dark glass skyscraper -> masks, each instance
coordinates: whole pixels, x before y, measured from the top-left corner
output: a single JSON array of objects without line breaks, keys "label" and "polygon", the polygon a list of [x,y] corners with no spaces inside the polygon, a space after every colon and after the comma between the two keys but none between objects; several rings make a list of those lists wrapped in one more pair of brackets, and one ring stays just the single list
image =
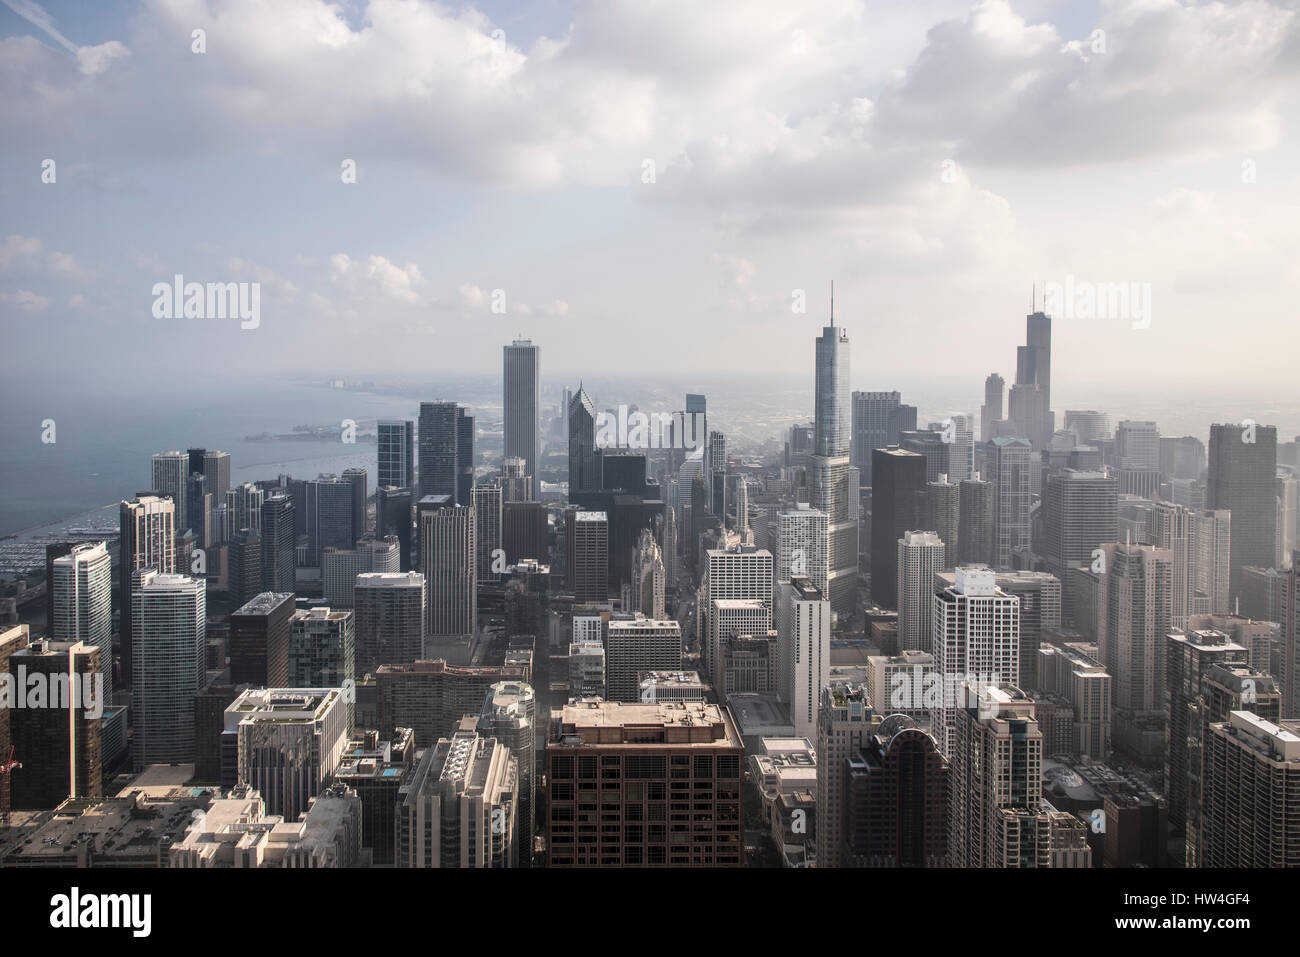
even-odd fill
[{"label": "dark glass skyscraper", "polygon": [[833,312],[831,323],[816,340],[815,363],[815,413],[813,453],[807,459],[810,505],[829,515],[829,551],[830,567],[827,595],[836,614],[846,615],[854,610],[858,571],[859,475],[851,460],[852,440],[852,418],[850,384],[850,348],[846,329],[833,325]]},{"label": "dark glass skyscraper", "polygon": [[523,458],[526,464],[526,474],[531,476],[531,500],[540,500],[540,477],[538,473],[540,450],[538,420],[540,408],[540,349],[528,340],[516,340],[503,349],[503,396],[504,456]]},{"label": "dark glass skyscraper", "polygon": [[905,531],[916,528],[921,494],[926,485],[926,458],[919,453],[895,448],[873,450],[873,474],[871,552],[871,597],[884,608],[897,607],[897,543]]},{"label": "dark glass skyscraper", "polygon": [[415,423],[410,420],[380,420],[377,427],[377,488],[388,486],[403,488],[413,486],[415,472],[414,439]]},{"label": "dark glass skyscraper", "polygon": [[1240,596],[1242,569],[1248,566],[1268,568],[1274,567],[1277,527],[1276,482],[1277,432],[1275,427],[1248,423],[1239,424],[1217,424],[1211,426],[1208,456],[1206,507],[1210,509],[1227,509],[1231,511],[1232,532],[1230,546],[1229,591],[1231,601]]},{"label": "dark glass skyscraper", "polygon": [[421,403],[419,437],[419,498],[431,495],[446,495],[451,497],[453,504],[472,504],[474,418],[465,409],[452,402]]},{"label": "dark glass skyscraper", "polygon": [[290,593],[296,590],[295,562],[294,505],[287,495],[272,495],[262,502],[261,562],[262,590],[280,593]]}]

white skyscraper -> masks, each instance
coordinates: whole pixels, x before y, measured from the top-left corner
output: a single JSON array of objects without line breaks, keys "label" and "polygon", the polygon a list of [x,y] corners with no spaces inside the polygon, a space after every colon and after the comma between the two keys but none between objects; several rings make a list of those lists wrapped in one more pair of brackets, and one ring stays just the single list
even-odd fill
[{"label": "white skyscraper", "polygon": [[150,764],[190,763],[195,759],[195,698],[206,685],[206,582],[180,575],[144,570],[133,575],[132,705],[134,729],[132,748],[137,771]]},{"label": "white skyscraper", "polygon": [[1229,582],[1232,527],[1231,512],[1225,509],[1195,511],[1193,517],[1192,547],[1195,553],[1195,569],[1196,577],[1191,597],[1193,613],[1200,614],[1227,615],[1230,611],[1229,600]]},{"label": "white skyscraper", "polygon": [[51,637],[59,641],[82,642],[99,648],[105,691],[111,691],[113,684],[112,649],[112,562],[104,542],[75,545],[71,552],[54,560],[52,580],[46,585],[52,590],[54,618],[49,623]]},{"label": "white skyscraper", "polygon": [[707,619],[712,603],[717,600],[741,600],[752,599],[762,602],[770,612],[773,595],[773,556],[769,551],[751,546],[742,546],[732,549],[710,549],[706,551],[706,568],[699,592],[698,609],[701,618],[699,634],[706,637],[702,647],[706,674],[714,675],[715,665],[707,637],[711,633]]},{"label": "white skyscraper", "polygon": [[777,518],[777,534],[775,564],[777,582],[789,582],[795,577],[808,577],[819,591],[826,593],[829,577],[829,522],[827,514],[804,503],[797,503],[794,509],[779,512]]},{"label": "white skyscraper", "polygon": [[962,566],[955,569],[953,585],[935,591],[933,602],[934,665],[943,685],[939,706],[934,715],[934,734],[946,754],[950,754],[951,736],[957,712],[966,706],[963,684],[969,683],[980,688],[1016,681],[1019,673],[1019,600],[998,587],[994,571],[984,566]]},{"label": "white skyscraper", "polygon": [[930,651],[931,645],[935,587],[934,576],[944,568],[946,545],[934,531],[907,531],[898,541],[897,561],[898,603],[898,631],[899,649],[903,651],[912,650]]},{"label": "white skyscraper", "polygon": [[818,712],[824,691],[829,685],[830,663],[831,615],[830,603],[808,578],[796,578],[777,586],[776,629],[778,633],[780,667],[778,679],[782,697],[788,705],[796,736],[816,740]]}]

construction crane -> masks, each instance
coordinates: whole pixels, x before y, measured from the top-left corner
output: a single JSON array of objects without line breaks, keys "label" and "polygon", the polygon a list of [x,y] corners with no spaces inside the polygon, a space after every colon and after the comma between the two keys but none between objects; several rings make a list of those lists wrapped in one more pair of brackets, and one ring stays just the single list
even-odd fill
[{"label": "construction crane", "polygon": [[14,760],[14,748],[11,744],[6,762],[0,763],[0,826],[8,827],[10,822],[11,798],[11,775],[13,770],[20,769],[22,765]]}]

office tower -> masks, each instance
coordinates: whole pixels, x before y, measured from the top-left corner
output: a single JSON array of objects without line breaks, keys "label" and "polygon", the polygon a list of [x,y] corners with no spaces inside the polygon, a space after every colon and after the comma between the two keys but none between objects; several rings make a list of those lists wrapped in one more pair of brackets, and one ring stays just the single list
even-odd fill
[{"label": "office tower", "polygon": [[1200,510],[1192,512],[1192,549],[1194,553],[1195,580],[1191,592],[1191,604],[1194,613],[1224,615],[1229,613],[1232,524],[1231,512],[1227,510]]},{"label": "office tower", "polygon": [[899,436],[899,447],[925,456],[926,464],[925,482],[938,481],[940,476],[949,473],[950,445],[944,441],[942,433],[932,429],[903,431]]},{"label": "office tower", "polygon": [[507,748],[518,764],[518,812],[515,826],[517,867],[531,867],[534,847],[535,819],[537,808],[536,774],[538,759],[538,728],[535,692],[529,684],[517,680],[494,683],[486,696],[478,721],[477,730],[481,736],[494,738]]},{"label": "office tower", "polygon": [[569,646],[568,672],[569,694],[570,698],[596,697],[607,698],[605,679],[605,653],[603,644],[600,638],[578,640],[576,639]]},{"label": "office tower", "polygon": [[1074,609],[1073,577],[1069,571],[1082,564],[1091,564],[1095,550],[1102,544],[1117,541],[1118,488],[1116,480],[1100,472],[1067,469],[1047,477],[1042,496],[1043,543],[1040,551],[1047,567],[1062,583],[1061,608],[1063,621],[1073,621]]},{"label": "office tower", "polygon": [[373,573],[357,575],[354,591],[355,637],[357,670],[362,673],[370,672],[380,664],[404,664],[416,661],[423,654],[427,597],[427,584],[424,576],[417,572]]},{"label": "office tower", "polygon": [[1203,682],[1210,667],[1215,664],[1245,665],[1248,650],[1233,642],[1222,632],[1207,630],[1186,633],[1177,629],[1166,637],[1166,666],[1168,747],[1164,764],[1164,789],[1168,804],[1168,821],[1176,833],[1185,828],[1189,814],[1189,805],[1200,805],[1202,723],[1205,719],[1201,698]]},{"label": "office tower", "polygon": [[265,491],[252,483],[244,483],[226,491],[224,498],[226,507],[225,518],[227,525],[223,530],[223,537],[227,542],[241,529],[249,529],[260,536],[262,505],[266,496]]},{"label": "office tower", "polygon": [[336,770],[348,740],[347,713],[342,688],[289,689],[281,688],[253,688],[242,692],[226,710],[226,736],[233,736],[237,757],[237,783],[254,788],[264,797],[267,811],[294,822],[325,787]]},{"label": "office tower", "polygon": [[418,452],[419,470],[418,476],[419,496],[440,495],[449,496],[453,504],[469,505],[473,473],[473,452],[474,420],[467,409],[452,402],[423,402],[420,406]]},{"label": "office tower", "polygon": [[352,611],[325,607],[315,607],[309,610],[295,611],[291,619],[288,652],[288,688],[336,687],[345,689],[344,698],[349,731],[355,726],[355,712],[356,654],[354,616]]},{"label": "office tower", "polygon": [[661,619],[665,617],[665,597],[666,575],[662,552],[651,531],[642,528],[638,542],[636,555],[633,566],[631,611],[638,611],[652,619]]},{"label": "office tower", "polygon": [[173,450],[152,455],[152,490],[171,499],[175,506],[176,523],[175,527],[178,534],[191,527],[191,521],[188,510],[187,481],[190,475],[189,464],[189,456],[177,450]]},{"label": "office tower", "polygon": [[503,490],[503,503],[522,502],[531,501],[532,476],[526,472],[526,461],[520,457],[503,457],[499,482]]},{"label": "office tower", "polygon": [[840,860],[844,866],[893,868],[945,867],[947,858],[947,780],[948,766],[933,737],[907,715],[890,715],[867,737],[863,747],[848,759],[845,774],[845,818],[843,831],[846,843]]},{"label": "office tower", "polygon": [[775,582],[787,582],[796,577],[807,577],[820,592],[826,594],[829,578],[829,522],[827,514],[804,503],[796,503],[793,508],[778,512],[775,557]]},{"label": "office tower", "polygon": [[1276,725],[1247,711],[1231,711],[1225,720],[1208,725],[1204,756],[1201,819],[1197,866],[1209,868],[1300,867],[1300,722],[1285,720]]},{"label": "office tower", "polygon": [[12,696],[6,699],[2,708],[11,725],[8,739],[0,738],[4,760],[9,760],[11,744],[22,769],[11,777],[10,806],[17,809],[47,809],[57,807],[68,799],[94,799],[103,797],[101,737],[104,709],[109,703],[110,685],[104,677],[100,647],[81,640],[59,641],[40,639],[23,648],[11,641],[7,667],[0,659],[0,674],[18,696],[31,696],[34,688],[47,689],[38,707],[31,699],[18,708]]},{"label": "office tower", "polygon": [[[341,474],[344,482],[350,483],[352,490],[351,502],[352,508],[351,523],[354,535],[353,542],[368,535],[367,508],[368,494],[367,487],[367,471],[363,468],[348,468]],[[351,547],[350,543],[344,547]]]},{"label": "office tower", "polygon": [[393,867],[397,833],[396,812],[401,788],[409,778],[415,766],[414,734],[410,728],[398,728],[393,730],[391,739],[382,740],[377,730],[361,730],[353,733],[345,747],[334,775],[334,782],[356,792],[361,804],[361,845],[371,851],[372,867]]},{"label": "office tower", "polygon": [[930,649],[943,690],[940,706],[934,711],[933,729],[943,751],[951,758],[950,744],[953,725],[959,720],[955,712],[966,703],[957,692],[969,681],[975,693],[982,693],[987,687],[1015,681],[1019,675],[1020,601],[997,586],[996,574],[986,567],[964,566],[956,569],[948,585],[948,574],[941,575],[934,584],[933,611],[933,645]]},{"label": "office tower", "polygon": [[993,483],[979,479],[972,479],[959,483],[958,533],[957,538],[959,563],[995,565],[997,559],[994,521],[995,505]]},{"label": "office tower", "polygon": [[596,470],[598,481],[598,490],[609,492],[619,491],[644,498],[653,496],[647,483],[647,462],[646,455],[642,453],[634,453],[612,449],[598,449],[595,454]]},{"label": "office tower", "polygon": [[545,561],[549,555],[548,536],[548,517],[545,505],[539,502],[512,501],[507,500],[503,503],[502,516],[502,539],[508,565],[529,559]]},{"label": "office tower", "polygon": [[428,592],[426,638],[435,642],[470,641],[476,633],[477,605],[477,578],[476,519],[473,507],[449,504],[446,498],[429,496],[419,502],[421,568],[427,581]]},{"label": "office tower", "polygon": [[[741,867],[744,863],[742,816],[743,743],[726,708],[698,702],[636,703],[587,701],[552,709],[545,760],[549,794],[546,841],[550,867]],[[689,802],[695,810],[693,822],[661,820],[659,810],[665,801]],[[581,807],[598,788],[604,806],[600,823],[588,818]]]},{"label": "office tower", "polygon": [[380,485],[376,493],[376,535],[380,538],[394,536],[398,539],[399,551],[399,570],[403,572],[412,570],[412,518],[415,502],[414,486],[401,488]]},{"label": "office tower", "polygon": [[880,728],[880,718],[873,715],[865,688],[836,682],[822,691],[817,724],[816,868],[829,869],[848,865],[844,848],[848,837],[845,826],[846,808],[846,775],[851,757],[865,746],[869,737]]},{"label": "office tower", "polygon": [[873,472],[871,552],[871,596],[875,602],[886,608],[897,607],[897,543],[905,531],[915,528],[920,494],[926,483],[926,458],[919,453],[895,448],[874,450],[873,455]]},{"label": "office tower", "polygon": [[984,402],[980,411],[981,435],[980,442],[986,443],[995,437],[994,423],[1004,419],[1004,410],[1005,381],[1002,376],[996,373],[991,373],[985,380]]},{"label": "office tower", "polygon": [[283,687],[288,685],[288,660],[291,620],[295,609],[294,594],[262,592],[231,614],[228,647],[232,683],[249,684],[261,687]]},{"label": "office tower", "polygon": [[477,576],[479,581],[490,581],[496,573],[493,569],[495,554],[503,548],[503,514],[502,489],[498,484],[474,486],[473,492],[476,526],[476,550]]},{"label": "office tower", "polygon": [[208,450],[200,448],[187,449],[187,461],[188,475],[200,474],[204,477],[207,490],[213,495],[214,502],[222,501],[231,487],[230,472],[231,459],[229,453],[218,450]]},{"label": "office tower", "polygon": [[1043,737],[1036,719],[1034,702],[1014,686],[1006,685],[982,691],[980,708],[968,707],[956,712],[949,758],[949,791],[947,845],[950,866],[965,868],[1047,867],[1051,865],[1051,822],[1043,811],[1042,792]]},{"label": "office tower", "polygon": [[306,526],[308,561],[313,567],[320,567],[324,548],[351,549],[362,535],[362,528],[356,524],[356,488],[352,480],[322,474],[318,479],[305,483],[307,521]]},{"label": "office tower", "polygon": [[368,573],[396,573],[400,571],[400,545],[397,536],[389,536],[381,540],[365,539],[357,542],[354,549],[326,549],[322,556],[322,567],[323,595],[326,602],[335,607],[350,608],[354,605],[354,591],[358,575]]},{"label": "office tower", "polygon": [[215,499],[207,489],[206,480],[202,474],[195,473],[189,476],[186,481],[184,491],[186,498],[186,512],[189,517],[190,529],[194,534],[197,544],[201,547],[210,547],[214,542],[212,523],[212,511]]},{"label": "office tower", "polygon": [[960,561],[959,533],[960,519],[960,486],[941,475],[938,481],[927,483],[921,491],[918,526],[922,529],[934,531],[945,545],[943,564],[944,569],[954,568]]},{"label": "office tower", "polygon": [[608,696],[611,701],[634,702],[640,700],[640,677],[643,672],[658,671],[679,671],[682,667],[682,642],[680,626],[676,620],[658,620],[639,617],[630,619],[616,619],[609,622],[605,640],[606,682]]},{"label": "office tower", "polygon": [[525,681],[527,668],[516,665],[462,667],[450,665],[443,658],[405,664],[383,665],[374,673],[377,689],[378,727],[408,727],[414,730],[416,748],[432,748],[439,738],[453,734],[464,716],[479,713],[491,686],[502,681]]},{"label": "office tower", "polygon": [[824,691],[829,685],[831,649],[831,611],[829,601],[810,578],[796,576],[792,580],[777,585],[775,596],[775,622],[779,643],[778,683],[781,695],[789,707],[791,720],[797,736],[815,738],[818,711]]},{"label": "office tower", "polygon": [[1054,429],[1054,414],[1051,410],[1051,317],[1042,312],[1036,312],[1026,316],[1026,345],[1017,347],[1017,362],[1016,385],[1036,387],[1042,396],[1042,406],[1047,417],[1046,430],[1042,437],[1043,445]]},{"label": "office tower", "polygon": [[1281,657],[1278,677],[1282,686],[1283,717],[1291,718],[1300,713],[1300,551],[1292,555],[1291,567],[1278,574],[1279,595],[1279,614],[1282,640]]},{"label": "office tower", "polygon": [[526,474],[532,477],[528,501],[540,500],[539,460],[540,452],[538,425],[540,405],[540,349],[529,340],[517,340],[503,348],[503,392],[504,456],[523,458]]},{"label": "office tower", "polygon": [[1160,462],[1160,433],[1157,424],[1151,421],[1122,420],[1118,425],[1115,436],[1115,458],[1120,466],[1129,468],[1159,470]]},{"label": "office tower", "polygon": [[289,496],[274,494],[264,500],[262,507],[261,553],[260,557],[262,590],[279,593],[291,593],[296,590],[295,561],[295,508]]},{"label": "office tower", "polygon": [[1140,726],[1142,715],[1165,712],[1165,640],[1171,629],[1173,558],[1169,551],[1145,545],[1103,544],[1101,570],[1097,578],[1095,621],[1100,658],[1114,679],[1117,746],[1135,751],[1130,729]]},{"label": "office tower", "polygon": [[807,459],[810,506],[827,513],[830,568],[826,594],[836,614],[847,615],[855,611],[859,553],[859,476],[851,461],[851,444],[850,344],[846,329],[834,326],[833,306],[830,323],[816,340],[814,452]]},{"label": "office tower", "polygon": [[1007,594],[1017,597],[1020,601],[1019,622],[1019,674],[1017,680],[1019,688],[1039,689],[1037,670],[1038,650],[1045,632],[1060,631],[1062,619],[1062,582],[1049,572],[1022,571],[997,573],[995,580],[997,587]]},{"label": "office tower", "polygon": [[573,565],[570,578],[576,602],[603,602],[609,597],[608,519],[606,512],[580,511],[573,516]]},{"label": "office tower", "polygon": [[411,420],[380,419],[377,425],[377,465],[376,482],[377,488],[391,487],[404,488],[415,485],[415,422]]},{"label": "office tower", "polygon": [[1271,568],[1275,555],[1276,532],[1276,427],[1252,424],[1244,426],[1235,424],[1212,425],[1209,444],[1206,507],[1210,509],[1228,509],[1231,513],[1232,529],[1230,567],[1230,601],[1241,595],[1242,569],[1247,566]]},{"label": "office tower", "polygon": [[518,866],[518,814],[519,762],[504,743],[470,729],[456,731],[423,752],[408,780],[399,790],[396,817],[396,866],[419,868],[501,868]]},{"label": "office tower", "polygon": [[930,651],[933,617],[935,577],[944,567],[945,544],[935,532],[908,531],[898,540],[896,549],[898,606],[898,635],[899,649],[903,651],[912,650]]},{"label": "office tower", "polygon": [[1086,654],[1077,644],[1068,643],[1061,645],[1040,644],[1037,656],[1037,686],[1039,690],[1062,697],[1070,704],[1073,714],[1072,752],[1099,761],[1108,760],[1111,751],[1112,705],[1112,679],[1100,662]]},{"label": "office tower", "polygon": [[[710,549],[705,552],[705,569],[700,591],[702,598],[697,598],[697,606],[705,616],[710,614],[714,602],[721,600],[760,601],[770,613],[765,627],[747,633],[766,633],[771,624],[770,612],[773,598],[774,559],[769,551],[751,546],[740,546],[733,549]],[[705,672],[711,675],[715,673],[715,662],[708,642],[703,642]],[[717,634],[711,622],[703,619],[696,634],[711,636]]]},{"label": "office tower", "polygon": [[1160,437],[1160,470],[1162,478],[1168,481],[1179,480],[1194,481],[1200,478],[1205,466],[1205,445],[1201,440],[1193,436]]},{"label": "office tower", "polygon": [[133,500],[120,502],[119,587],[119,626],[123,683],[130,683],[133,658],[132,645],[133,616],[131,573],[143,569],[153,569],[166,574],[175,572],[176,504],[169,499],[151,495],[142,495]]},{"label": "office tower", "polygon": [[1054,431],[1054,415],[1050,412],[1049,401],[1042,388],[1036,385],[1017,383],[1010,390],[1008,406],[1008,418],[1013,434],[1026,437],[1037,452],[1046,448]]},{"label": "office tower", "polygon": [[58,642],[83,642],[99,649],[99,660],[104,683],[104,692],[110,701],[113,688],[112,635],[112,563],[105,542],[76,544],[68,554],[54,559],[52,565],[53,573],[46,583],[53,597],[54,614],[48,623],[51,636]]},{"label": "office tower", "polygon": [[[53,564],[55,559],[70,554],[77,543],[69,541],[63,542],[51,542],[45,544],[45,580],[48,584],[53,582],[54,573]],[[51,629],[55,618],[54,603],[54,591],[52,585],[47,585],[45,597],[46,621]],[[0,668],[0,675],[4,670]],[[7,755],[7,749],[3,752]]]},{"label": "office tower", "polygon": [[972,477],[974,469],[974,427],[970,416],[960,413],[954,413],[946,419],[931,424],[930,429],[939,431],[942,440],[948,444],[948,467],[946,471],[949,481],[956,483]]},{"label": "office tower", "polygon": [[1194,518],[1194,513],[1186,507],[1169,503],[1153,503],[1144,509],[1147,516],[1145,541],[1158,548],[1167,550],[1171,553],[1172,565],[1170,622],[1173,629],[1187,630],[1190,617],[1195,610],[1194,594],[1197,575]]},{"label": "office tower", "polygon": [[744,636],[763,636],[768,634],[773,624],[773,609],[769,602],[757,599],[718,599],[709,603],[705,611],[705,628],[702,633],[702,660],[707,678],[719,693],[723,693],[725,681],[725,661],[727,645],[735,639]]},{"label": "office tower", "polygon": [[228,596],[231,604],[235,606],[245,604],[262,590],[261,557],[261,541],[257,532],[245,527],[236,531],[229,541],[227,553],[228,583]]},{"label": "office tower", "polygon": [[1109,413],[1093,410],[1067,410],[1065,413],[1064,428],[1074,433],[1081,445],[1097,446],[1112,439],[1112,433]]},{"label": "office tower", "polygon": [[1031,500],[1030,482],[1034,465],[1031,444],[1025,437],[1000,437],[991,441],[986,447],[994,501],[994,531],[996,554],[995,568],[1003,570],[1012,568],[1012,555],[1017,549],[1030,544],[1029,515]]},{"label": "office tower", "polygon": [[134,768],[138,771],[151,764],[189,763],[195,759],[195,698],[206,684],[206,583],[185,576],[145,570],[134,573],[132,583],[133,642],[132,691]]}]

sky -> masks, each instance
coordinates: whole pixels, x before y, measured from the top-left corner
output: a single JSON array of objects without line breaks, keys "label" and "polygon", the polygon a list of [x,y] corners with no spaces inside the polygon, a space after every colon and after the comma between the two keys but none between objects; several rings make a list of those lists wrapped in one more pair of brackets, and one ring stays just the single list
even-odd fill
[{"label": "sky", "polygon": [[[1145,290],[1150,315],[1059,313],[1054,320],[1053,378],[1119,389],[1204,383],[1297,395],[1300,216],[1300,14],[1295,3],[1152,0],[947,2],[584,0],[445,4],[414,0],[141,0],[131,3],[0,0],[0,333],[10,381],[92,375],[218,380],[224,371],[305,377],[500,372],[502,344],[520,335],[541,344],[545,373],[608,375],[808,372],[835,281],[835,320],[851,334],[854,387],[885,387],[900,368],[980,389],[989,371],[1011,378],[1026,316],[1048,288]],[[258,283],[257,328],[226,318],[157,315],[157,287],[177,275],[198,283]]]}]

